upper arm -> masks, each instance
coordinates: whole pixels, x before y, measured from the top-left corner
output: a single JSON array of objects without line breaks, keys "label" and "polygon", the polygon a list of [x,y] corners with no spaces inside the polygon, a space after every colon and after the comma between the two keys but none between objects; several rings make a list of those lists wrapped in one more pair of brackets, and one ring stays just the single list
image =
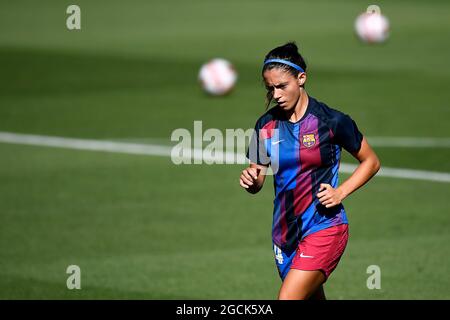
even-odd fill
[{"label": "upper arm", "polygon": [[252,133],[250,141],[246,154],[246,158],[250,160],[250,162],[262,167],[270,165],[270,157],[267,151],[265,144],[265,134],[264,136],[265,131],[260,130],[263,129],[263,125],[259,119],[256,123],[255,128]]},{"label": "upper arm", "polygon": [[360,163],[366,160],[371,159],[378,163],[379,163],[379,160],[376,154],[371,147],[367,141],[367,140],[364,136],[361,142],[361,146],[359,150],[351,153],[353,157],[357,159]]},{"label": "upper arm", "polygon": [[374,163],[375,167],[379,167],[379,160],[376,154],[367,141],[367,140],[359,130],[354,120],[349,116],[341,112],[337,112],[332,127],[335,142],[346,150],[361,163],[362,161],[370,160]]},{"label": "upper arm", "polygon": [[343,148],[350,153],[353,154],[357,153],[361,148],[363,137],[362,133],[359,130],[354,120],[349,116],[341,112],[335,112],[333,118],[331,122],[331,130],[333,133],[333,139],[335,143]]}]

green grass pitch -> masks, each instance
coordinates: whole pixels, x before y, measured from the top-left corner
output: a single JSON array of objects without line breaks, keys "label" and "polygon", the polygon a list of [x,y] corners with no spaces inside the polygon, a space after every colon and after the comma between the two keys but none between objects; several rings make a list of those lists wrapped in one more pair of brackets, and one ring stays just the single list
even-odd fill
[{"label": "green grass pitch", "polygon": [[[381,1],[377,3],[391,21],[391,36],[385,44],[372,46],[358,42],[353,31],[354,18],[370,4],[359,1],[154,1],[76,1],[81,8],[81,31],[68,31],[65,24],[68,2],[46,1],[1,2],[0,9],[0,131],[54,136],[147,143],[168,143],[171,132],[178,127],[192,129],[194,120],[203,120],[203,128],[251,128],[264,109],[264,91],[259,72],[264,54],[273,47],[295,39],[308,63],[307,93],[351,115],[366,136],[449,138],[449,108],[450,4],[446,1]],[[258,195],[248,195],[237,183],[243,165],[173,165],[170,158],[74,150],[0,143],[0,299],[275,299],[280,283],[275,266],[270,238],[273,190],[271,177]],[[329,299],[450,299],[450,222],[449,183],[377,177],[345,201],[350,223],[350,240],[343,259],[324,287]],[[450,172],[450,148],[406,148],[376,147],[383,166],[443,172]],[[234,63],[240,75],[233,94],[219,99],[205,96],[199,89],[196,76],[201,64],[212,57],[225,57]],[[66,289],[66,267],[72,264],[81,266],[81,290]],[[368,290],[366,268],[371,265],[381,266],[381,290]],[[342,162],[356,163],[346,154]],[[341,173],[341,181],[349,176]]]}]

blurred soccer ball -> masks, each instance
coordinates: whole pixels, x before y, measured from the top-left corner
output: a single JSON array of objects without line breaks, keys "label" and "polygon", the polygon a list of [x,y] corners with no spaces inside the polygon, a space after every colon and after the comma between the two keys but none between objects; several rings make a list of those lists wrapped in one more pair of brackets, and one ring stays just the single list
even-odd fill
[{"label": "blurred soccer ball", "polygon": [[237,73],[233,65],[228,61],[224,59],[219,58],[215,58],[202,65],[199,74],[199,79],[201,83],[203,90],[212,95],[224,95],[230,92],[234,86],[236,82],[237,78]]},{"label": "blurred soccer ball", "polygon": [[385,16],[380,13],[374,12],[373,13],[365,12],[358,16],[355,22],[355,29],[358,36],[362,41],[369,43],[379,43],[384,42],[388,38],[389,34],[389,21]]}]

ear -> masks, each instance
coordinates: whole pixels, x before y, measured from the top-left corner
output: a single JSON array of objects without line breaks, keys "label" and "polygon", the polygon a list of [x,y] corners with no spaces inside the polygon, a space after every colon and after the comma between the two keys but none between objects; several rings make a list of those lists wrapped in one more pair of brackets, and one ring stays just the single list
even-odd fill
[{"label": "ear", "polygon": [[307,77],[305,72],[300,72],[297,79],[298,83],[299,86],[303,86],[305,84]]}]

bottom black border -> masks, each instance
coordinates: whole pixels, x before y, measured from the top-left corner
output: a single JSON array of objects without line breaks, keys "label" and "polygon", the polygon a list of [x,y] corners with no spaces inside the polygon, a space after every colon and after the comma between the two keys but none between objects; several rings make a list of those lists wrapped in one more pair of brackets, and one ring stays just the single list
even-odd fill
[{"label": "bottom black border", "polygon": [[94,315],[107,316],[116,316],[128,318],[131,314],[136,314],[145,319],[159,318],[190,319],[250,319],[254,318],[263,319],[292,319],[310,316],[329,317],[356,315],[358,319],[365,319],[371,317],[387,317],[393,309],[402,316],[416,316],[422,312],[426,314],[435,313],[442,309],[444,315],[450,305],[449,300],[381,300],[365,301],[361,300],[297,301],[249,300],[103,300],[2,300],[0,304],[2,314],[6,312],[17,316],[22,314],[52,316],[62,319],[74,317],[83,318]]}]

